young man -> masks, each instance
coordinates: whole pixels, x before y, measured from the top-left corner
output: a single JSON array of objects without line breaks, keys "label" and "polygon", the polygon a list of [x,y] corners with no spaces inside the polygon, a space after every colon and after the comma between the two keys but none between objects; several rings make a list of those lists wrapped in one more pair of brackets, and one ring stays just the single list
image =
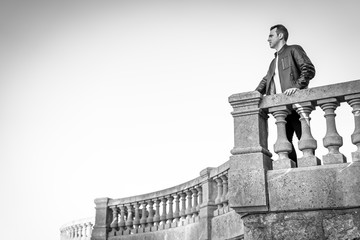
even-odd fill
[{"label": "young man", "polygon": [[[265,95],[280,93],[290,96],[295,93],[299,89],[304,89],[308,87],[309,82],[315,75],[315,70],[314,66],[301,46],[297,45],[287,45],[288,33],[287,29],[282,25],[276,25],[270,28],[270,32],[268,40],[270,47],[276,50],[275,57],[271,63],[268,71],[265,77],[260,82],[258,86],[255,90]],[[293,110],[287,117],[286,131],[287,137],[292,146],[292,151],[289,155],[290,160],[291,159],[297,164],[297,156],[292,141],[294,131],[299,139],[301,138],[301,124],[299,120],[299,115]]]}]

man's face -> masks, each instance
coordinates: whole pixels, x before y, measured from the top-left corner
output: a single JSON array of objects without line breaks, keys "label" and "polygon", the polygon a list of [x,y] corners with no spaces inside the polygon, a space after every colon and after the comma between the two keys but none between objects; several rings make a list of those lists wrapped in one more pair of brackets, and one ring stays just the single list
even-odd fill
[{"label": "man's face", "polygon": [[280,34],[278,35],[276,32],[276,28],[275,28],[271,30],[269,36],[268,40],[270,47],[271,48],[275,48],[275,50],[278,45],[281,39]]}]

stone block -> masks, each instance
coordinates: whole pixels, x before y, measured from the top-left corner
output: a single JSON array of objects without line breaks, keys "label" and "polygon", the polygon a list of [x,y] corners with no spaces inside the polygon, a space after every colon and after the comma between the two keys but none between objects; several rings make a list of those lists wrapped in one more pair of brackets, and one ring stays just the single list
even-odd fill
[{"label": "stone block", "polygon": [[360,152],[356,151],[357,152],[352,152],[352,161],[355,162],[360,162]]},{"label": "stone block", "polygon": [[302,157],[298,159],[298,167],[305,167],[316,166],[321,165],[321,163],[319,159],[315,156],[309,156],[305,157]]},{"label": "stone block", "polygon": [[329,153],[325,155],[324,154],[322,159],[324,164],[324,165],[331,164],[347,163],[346,162],[346,157],[342,154],[341,153],[335,154]]},{"label": "stone block", "polygon": [[240,215],[233,211],[230,212],[213,218],[212,217],[211,224],[212,222],[211,236],[211,240],[237,239],[235,238],[241,236],[242,236],[244,232],[243,222]]},{"label": "stone block", "polygon": [[360,206],[360,163],[345,163],[343,164],[335,164],[312,167],[269,171],[267,173],[269,198],[269,206],[271,211],[294,211],[299,210],[322,209],[349,207],[356,207]]},{"label": "stone block", "polygon": [[247,212],[266,211],[267,209],[266,175],[264,169],[258,169],[260,170],[239,171],[241,170],[235,171],[230,170],[228,174],[229,176],[229,189],[228,193],[229,199],[229,206],[234,209],[238,212]]},{"label": "stone block", "polygon": [[283,169],[294,168],[296,167],[296,163],[292,160],[288,158],[284,159],[280,159],[275,161],[273,161],[273,169],[276,170]]}]

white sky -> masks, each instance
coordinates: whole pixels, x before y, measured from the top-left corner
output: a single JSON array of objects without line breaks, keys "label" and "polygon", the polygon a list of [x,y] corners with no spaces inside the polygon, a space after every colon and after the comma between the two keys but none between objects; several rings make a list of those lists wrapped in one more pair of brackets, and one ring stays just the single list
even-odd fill
[{"label": "white sky", "polygon": [[[290,34],[288,44],[301,44],[315,65],[317,72],[315,79],[310,83],[312,87],[359,79],[360,71],[357,58],[360,51],[360,26],[357,1],[243,1],[150,0],[146,1],[21,1],[8,0],[0,2],[0,191],[0,223],[3,239],[58,239],[61,225],[77,219],[93,216],[95,212],[93,200],[99,197],[121,198],[168,188],[195,178],[205,167],[216,167],[228,160],[233,143],[233,122],[227,98],[234,93],[252,91],[265,74],[274,52],[266,43],[270,26],[281,23],[288,27]],[[341,149],[349,159],[355,148],[349,141],[354,126],[350,109],[345,103],[343,114],[338,114],[338,131],[343,136],[345,146]],[[320,110],[312,114],[313,135],[318,139],[319,157],[326,152],[321,145],[325,132],[325,123]]]}]

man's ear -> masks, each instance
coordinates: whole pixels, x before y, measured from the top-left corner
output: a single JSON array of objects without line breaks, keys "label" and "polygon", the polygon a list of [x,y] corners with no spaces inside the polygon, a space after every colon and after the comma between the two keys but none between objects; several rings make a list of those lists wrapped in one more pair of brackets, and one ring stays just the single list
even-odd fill
[{"label": "man's ear", "polygon": [[283,33],[279,33],[278,35],[280,39],[284,39],[284,37]]}]

